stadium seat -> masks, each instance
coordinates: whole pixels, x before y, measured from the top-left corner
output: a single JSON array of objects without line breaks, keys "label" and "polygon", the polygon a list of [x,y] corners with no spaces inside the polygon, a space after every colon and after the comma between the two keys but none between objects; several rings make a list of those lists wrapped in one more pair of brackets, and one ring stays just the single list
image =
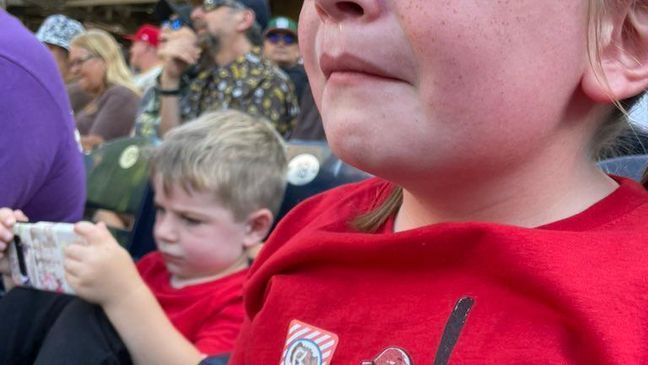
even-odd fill
[{"label": "stadium seat", "polygon": [[[159,144],[159,140],[141,137],[128,137],[107,142],[101,145],[86,156],[86,175],[87,193],[85,217],[90,220],[95,212],[100,209],[131,216],[133,217],[134,227],[138,225],[138,219],[142,213],[142,208],[150,191],[148,180],[149,175],[148,162],[152,149]],[[119,229],[112,229],[111,231],[122,245],[129,249],[132,241],[131,231]]]},{"label": "stadium seat", "polygon": [[276,220],[277,222],[291,209],[300,202],[307,198],[337,186],[344,184],[359,181],[371,177],[371,175],[345,163],[332,153],[326,142],[318,141],[301,141],[293,140],[287,143],[287,156],[289,161],[287,178],[288,182],[284,198]]},{"label": "stadium seat", "polygon": [[628,155],[599,161],[598,166],[604,171],[609,174],[625,177],[638,181],[640,181],[646,168],[648,168],[648,155]]},{"label": "stadium seat", "polygon": [[153,189],[149,183],[146,190],[143,202],[137,214],[137,218],[134,222],[128,238],[129,243],[127,247],[129,252],[134,259],[137,260],[146,254],[156,249],[156,246],[153,235],[153,229],[155,221],[155,210]]}]

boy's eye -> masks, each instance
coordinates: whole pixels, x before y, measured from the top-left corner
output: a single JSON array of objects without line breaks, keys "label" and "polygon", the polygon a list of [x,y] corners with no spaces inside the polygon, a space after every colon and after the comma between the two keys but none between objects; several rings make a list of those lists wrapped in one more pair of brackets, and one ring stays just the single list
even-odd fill
[{"label": "boy's eye", "polygon": [[165,213],[165,209],[161,206],[157,205],[155,205],[155,213],[158,214],[163,214]]},{"label": "boy's eye", "polygon": [[183,216],[181,217],[187,224],[192,225],[197,225],[202,223],[202,220],[201,220],[186,216]]}]

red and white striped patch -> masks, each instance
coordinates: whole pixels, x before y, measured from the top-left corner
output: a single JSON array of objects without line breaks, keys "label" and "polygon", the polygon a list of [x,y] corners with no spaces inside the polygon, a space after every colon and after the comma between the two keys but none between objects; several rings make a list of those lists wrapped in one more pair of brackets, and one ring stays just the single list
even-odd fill
[{"label": "red and white striped patch", "polygon": [[339,340],[337,335],[297,320],[292,320],[289,326],[288,334],[281,361],[281,365],[328,365],[335,351]]}]

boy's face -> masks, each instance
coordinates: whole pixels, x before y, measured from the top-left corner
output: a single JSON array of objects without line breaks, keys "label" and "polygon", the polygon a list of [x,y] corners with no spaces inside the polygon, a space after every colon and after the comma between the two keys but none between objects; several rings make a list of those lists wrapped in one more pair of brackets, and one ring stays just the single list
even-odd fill
[{"label": "boy's face", "polygon": [[579,89],[584,70],[588,67],[587,40],[588,2],[584,0],[453,1],[421,0],[347,1],[342,7],[338,1],[306,0],[301,11],[299,33],[301,51],[315,100],[320,110],[329,141],[335,152],[348,162],[375,174],[403,184],[439,177],[439,171],[455,172],[467,180],[466,171],[479,176],[502,172],[493,170],[521,163],[535,155],[569,127],[559,123],[584,117],[587,104]]},{"label": "boy's face", "polygon": [[157,209],[154,234],[158,249],[165,261],[167,269],[175,279],[186,280],[206,278],[220,274],[239,262],[244,254],[244,244],[247,228],[245,222],[237,222],[230,211],[217,202],[211,194],[193,191],[189,194],[179,186],[174,186],[169,195],[165,193],[160,179],[154,179],[155,201]]},{"label": "boy's face", "polygon": [[136,40],[133,41],[129,50],[129,65],[136,70],[141,71],[141,67],[140,63],[144,54],[148,51],[148,43],[142,41]]}]

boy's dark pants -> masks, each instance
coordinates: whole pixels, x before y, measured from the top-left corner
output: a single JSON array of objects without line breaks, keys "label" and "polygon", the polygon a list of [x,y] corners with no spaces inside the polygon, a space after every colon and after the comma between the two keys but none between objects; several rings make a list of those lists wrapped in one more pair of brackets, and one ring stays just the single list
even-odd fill
[{"label": "boy's dark pants", "polygon": [[125,346],[100,307],[90,304],[75,297],[22,288],[13,288],[0,301],[0,364],[24,365],[103,364],[131,364],[131,359]]}]

